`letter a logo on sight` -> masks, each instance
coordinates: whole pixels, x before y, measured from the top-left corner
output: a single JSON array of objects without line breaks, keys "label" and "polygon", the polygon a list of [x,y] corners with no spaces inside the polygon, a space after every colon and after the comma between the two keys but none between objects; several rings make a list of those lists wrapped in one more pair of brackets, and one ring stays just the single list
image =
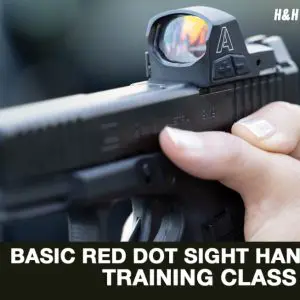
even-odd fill
[{"label": "letter a logo on sight", "polygon": [[226,27],[222,27],[221,32],[219,39],[216,53],[222,53],[223,50],[226,49],[229,51],[233,51],[234,50],[230,36],[227,28]]}]

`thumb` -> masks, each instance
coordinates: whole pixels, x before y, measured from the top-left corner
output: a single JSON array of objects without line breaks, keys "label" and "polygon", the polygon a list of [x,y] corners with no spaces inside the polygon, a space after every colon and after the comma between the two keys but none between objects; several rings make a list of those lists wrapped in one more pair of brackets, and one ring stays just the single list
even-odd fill
[{"label": "thumb", "polygon": [[268,166],[270,165],[267,153],[253,146],[236,136],[222,132],[199,132],[199,133],[166,127],[161,133],[159,138],[161,147],[164,152],[179,168],[193,176],[208,180],[217,180],[232,189],[245,196],[250,192],[254,191],[258,193],[262,190],[261,188],[267,180],[268,176]]},{"label": "thumb", "polygon": [[284,102],[274,102],[263,107],[251,115],[236,122],[232,127],[232,134],[237,136],[243,139],[249,143],[257,147],[267,151],[291,155],[295,158],[300,158],[300,125],[299,121],[300,115],[300,106]]}]

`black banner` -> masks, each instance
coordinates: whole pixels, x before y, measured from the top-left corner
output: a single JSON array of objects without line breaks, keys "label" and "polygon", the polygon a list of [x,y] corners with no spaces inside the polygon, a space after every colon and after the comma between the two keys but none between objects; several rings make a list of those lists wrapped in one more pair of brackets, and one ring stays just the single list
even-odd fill
[{"label": "black banner", "polygon": [[65,290],[76,293],[80,290],[101,292],[105,290],[122,292],[129,289],[138,290],[163,290],[167,289],[169,294],[183,289],[191,291],[195,289],[211,293],[213,291],[234,291],[244,293],[249,290],[266,290],[278,293],[279,288],[298,293],[300,289],[300,243],[256,243],[214,244],[138,243],[93,244],[89,243],[49,244],[5,244],[0,244],[0,281],[2,292],[7,288],[10,294],[28,292],[41,290],[50,292]]}]

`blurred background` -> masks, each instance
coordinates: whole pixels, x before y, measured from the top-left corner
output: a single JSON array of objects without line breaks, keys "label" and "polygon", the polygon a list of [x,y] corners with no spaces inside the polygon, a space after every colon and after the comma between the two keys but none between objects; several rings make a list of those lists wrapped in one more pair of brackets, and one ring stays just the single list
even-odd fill
[{"label": "blurred background", "polygon": [[[294,60],[300,65],[299,37],[300,19],[295,22],[282,22],[274,21],[274,8],[300,8],[300,0],[238,0],[123,0],[0,0],[0,108],[79,93],[89,93],[123,86],[145,79],[144,53],[145,49],[145,32],[148,21],[152,16],[165,10],[189,6],[200,5],[212,6],[226,11],[235,16],[239,22],[245,37],[256,34],[279,35],[283,37]],[[17,223],[7,227],[4,231],[5,240],[66,240],[67,236],[66,218],[63,214],[46,218]]]}]

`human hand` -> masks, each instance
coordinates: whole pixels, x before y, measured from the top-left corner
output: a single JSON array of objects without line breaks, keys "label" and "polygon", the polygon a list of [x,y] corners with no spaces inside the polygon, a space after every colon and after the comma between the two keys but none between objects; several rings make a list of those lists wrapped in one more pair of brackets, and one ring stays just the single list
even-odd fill
[{"label": "human hand", "polygon": [[231,134],[222,132],[191,132],[166,127],[160,134],[160,142],[162,150],[179,168],[188,173],[201,179],[216,180],[239,193],[245,203],[245,223],[244,232],[246,241],[300,241],[300,110],[300,106],[281,102],[275,102],[264,107],[258,111],[233,125]]}]

